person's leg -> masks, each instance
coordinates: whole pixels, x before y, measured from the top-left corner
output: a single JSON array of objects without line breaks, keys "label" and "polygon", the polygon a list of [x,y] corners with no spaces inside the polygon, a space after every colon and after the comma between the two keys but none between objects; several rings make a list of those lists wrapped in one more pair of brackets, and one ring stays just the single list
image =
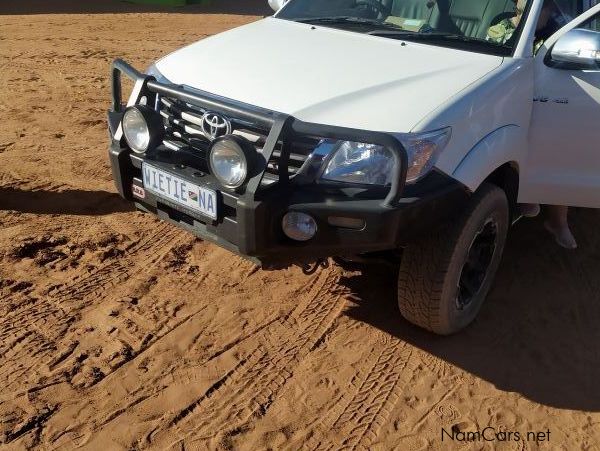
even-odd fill
[{"label": "person's leg", "polygon": [[544,224],[545,228],[555,237],[557,243],[561,246],[568,249],[573,249],[577,248],[577,243],[569,227],[568,220],[568,207],[564,206],[547,206],[547,219]]}]

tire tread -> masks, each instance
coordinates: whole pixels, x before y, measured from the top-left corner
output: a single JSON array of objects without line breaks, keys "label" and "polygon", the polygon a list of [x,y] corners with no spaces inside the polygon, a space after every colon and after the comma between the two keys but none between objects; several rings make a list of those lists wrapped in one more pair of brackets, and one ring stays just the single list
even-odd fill
[{"label": "tire tread", "polygon": [[444,284],[448,275],[452,259],[462,233],[467,223],[476,211],[494,201],[494,197],[505,194],[498,186],[486,183],[476,192],[468,206],[451,220],[419,241],[407,247],[404,251],[400,268],[398,282],[398,303],[402,316],[410,322],[429,331],[443,335],[450,333],[443,325],[442,316],[442,298],[444,291]]}]

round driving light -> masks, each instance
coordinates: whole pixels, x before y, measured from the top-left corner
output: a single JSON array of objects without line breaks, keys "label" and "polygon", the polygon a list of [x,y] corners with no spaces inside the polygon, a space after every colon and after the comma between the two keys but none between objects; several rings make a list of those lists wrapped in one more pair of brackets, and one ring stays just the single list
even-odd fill
[{"label": "round driving light", "polygon": [[209,160],[211,172],[224,187],[232,189],[240,187],[248,180],[256,155],[256,151],[253,146],[242,137],[234,135],[227,135],[214,141],[211,147]]},{"label": "round driving light", "polygon": [[286,236],[296,241],[307,241],[314,237],[317,231],[317,225],[315,219],[310,215],[300,212],[289,212],[283,217],[282,224],[283,230]]},{"label": "round driving light", "polygon": [[123,132],[127,143],[132,150],[137,153],[143,153],[158,146],[162,141],[164,134],[164,125],[161,117],[156,111],[145,105],[138,105],[127,108],[123,116],[122,123]]}]

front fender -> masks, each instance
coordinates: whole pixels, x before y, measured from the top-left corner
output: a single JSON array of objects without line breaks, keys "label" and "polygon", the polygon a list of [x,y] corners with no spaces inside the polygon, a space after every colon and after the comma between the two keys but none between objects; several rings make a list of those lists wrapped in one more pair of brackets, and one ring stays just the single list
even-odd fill
[{"label": "front fender", "polygon": [[522,127],[515,125],[506,125],[495,130],[487,135],[474,146],[465,156],[451,175],[455,179],[474,192],[488,176],[505,163],[515,163],[520,167],[525,151],[526,134]]}]

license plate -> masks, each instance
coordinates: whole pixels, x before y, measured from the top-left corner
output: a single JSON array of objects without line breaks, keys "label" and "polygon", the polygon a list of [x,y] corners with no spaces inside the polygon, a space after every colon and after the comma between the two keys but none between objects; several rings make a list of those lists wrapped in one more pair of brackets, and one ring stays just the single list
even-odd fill
[{"label": "license plate", "polygon": [[217,196],[215,191],[198,186],[170,173],[169,173],[145,163],[142,163],[143,181],[145,190],[179,205],[183,206],[207,216],[213,219],[217,219]]}]

